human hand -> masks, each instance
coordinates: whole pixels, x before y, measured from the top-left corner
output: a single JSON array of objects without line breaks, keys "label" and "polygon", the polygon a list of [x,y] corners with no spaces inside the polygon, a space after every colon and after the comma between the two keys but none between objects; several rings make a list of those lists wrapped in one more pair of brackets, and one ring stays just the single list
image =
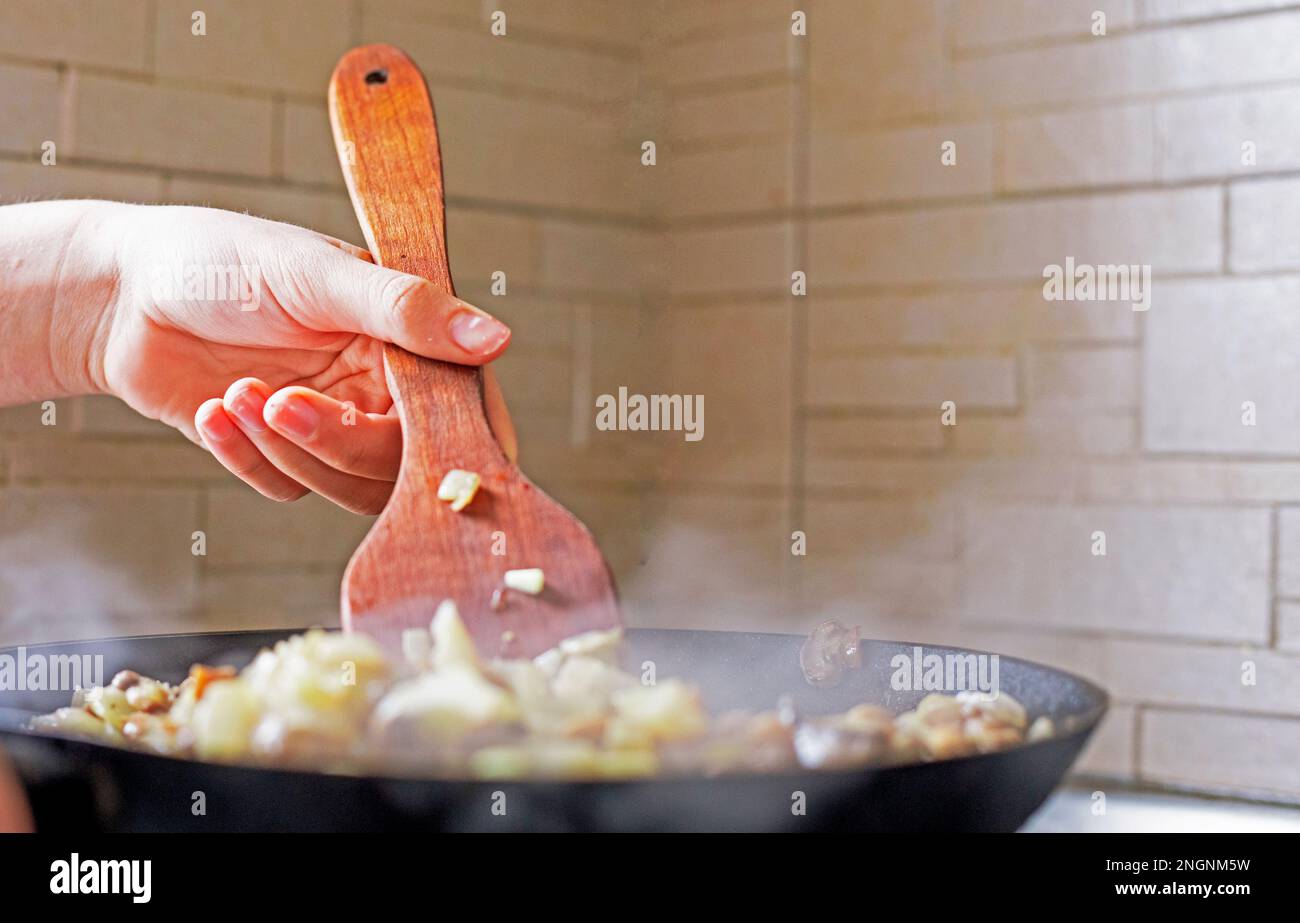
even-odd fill
[{"label": "human hand", "polygon": [[[138,411],[177,428],[259,492],[275,500],[295,500],[312,490],[355,512],[373,514],[381,510],[393,488],[401,456],[401,430],[385,380],[382,356],[384,342],[393,342],[420,355],[470,365],[489,363],[505,350],[511,333],[502,323],[417,277],[373,265],[365,250],[310,230],[226,211],[186,207],[111,206],[97,231],[113,235],[117,284],[89,343],[90,378]],[[491,369],[484,377],[489,422],[508,456],[516,455],[515,433]]]},{"label": "human hand", "polygon": [[20,779],[4,752],[0,749],[0,833],[10,833],[31,832],[34,828],[32,814]]}]

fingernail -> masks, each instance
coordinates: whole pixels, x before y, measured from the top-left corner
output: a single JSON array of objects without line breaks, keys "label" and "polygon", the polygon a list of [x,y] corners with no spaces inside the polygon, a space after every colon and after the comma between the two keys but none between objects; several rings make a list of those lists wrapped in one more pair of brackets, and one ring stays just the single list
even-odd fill
[{"label": "fingernail", "polygon": [[234,425],[223,410],[219,410],[206,416],[199,425],[205,439],[214,442],[223,442],[234,436],[237,431]]},{"label": "fingernail", "polygon": [[268,404],[268,417],[276,428],[300,439],[309,439],[315,434],[320,422],[320,417],[316,410],[305,400],[299,396],[290,394],[273,398]]},{"label": "fingernail", "polygon": [[244,429],[256,433],[264,432],[267,427],[263,417],[263,409],[266,401],[256,390],[250,387],[246,387],[239,391],[230,402],[229,410],[237,418]]},{"label": "fingernail", "polygon": [[510,336],[509,328],[492,317],[470,311],[462,311],[454,316],[450,325],[451,338],[464,350],[475,355],[488,354],[499,348]]}]

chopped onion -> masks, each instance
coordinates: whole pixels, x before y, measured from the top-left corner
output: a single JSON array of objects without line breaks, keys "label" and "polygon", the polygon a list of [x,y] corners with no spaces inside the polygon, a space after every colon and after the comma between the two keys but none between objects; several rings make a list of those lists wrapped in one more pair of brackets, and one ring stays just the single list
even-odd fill
[{"label": "chopped onion", "polygon": [[458,512],[462,510],[472,501],[478,490],[481,483],[481,477],[477,473],[460,469],[452,469],[444,477],[438,489],[437,496],[439,500],[451,501],[451,509]]},{"label": "chopped onion", "polygon": [[417,669],[426,669],[429,664],[432,647],[432,640],[429,630],[421,628],[404,629],[401,635],[401,646],[405,660],[411,666]]},{"label": "chopped onion", "polygon": [[538,595],[544,588],[544,576],[542,568],[528,568],[505,571],[503,582],[506,587],[513,590],[531,595]]}]

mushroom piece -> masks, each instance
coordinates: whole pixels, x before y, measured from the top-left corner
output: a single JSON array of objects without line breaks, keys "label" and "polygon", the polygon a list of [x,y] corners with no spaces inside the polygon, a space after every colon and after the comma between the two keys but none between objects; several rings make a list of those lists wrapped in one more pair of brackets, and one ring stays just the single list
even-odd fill
[{"label": "mushroom piece", "polygon": [[815,627],[800,649],[800,664],[805,680],[812,686],[825,687],[837,685],[842,679],[845,670],[858,668],[862,664],[859,627],[847,628],[836,620],[828,620]]}]

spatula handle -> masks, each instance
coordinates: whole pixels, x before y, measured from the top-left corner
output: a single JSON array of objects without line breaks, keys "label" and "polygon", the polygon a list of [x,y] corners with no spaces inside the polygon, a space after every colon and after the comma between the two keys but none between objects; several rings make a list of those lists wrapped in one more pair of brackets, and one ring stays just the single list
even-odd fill
[{"label": "spatula handle", "polygon": [[[447,256],[442,169],[435,117],[425,80],[413,62],[400,50],[390,45],[367,45],[348,52],[336,66],[329,88],[329,108],[334,137],[347,186],[371,255],[380,265],[427,279],[441,290],[454,294]],[[496,446],[484,409],[482,374],[478,368],[425,359],[389,343],[384,350],[387,381],[404,430],[403,468],[409,469],[422,460],[431,473],[446,460],[420,457],[433,448],[435,420],[438,433],[451,433],[478,449]]]}]

